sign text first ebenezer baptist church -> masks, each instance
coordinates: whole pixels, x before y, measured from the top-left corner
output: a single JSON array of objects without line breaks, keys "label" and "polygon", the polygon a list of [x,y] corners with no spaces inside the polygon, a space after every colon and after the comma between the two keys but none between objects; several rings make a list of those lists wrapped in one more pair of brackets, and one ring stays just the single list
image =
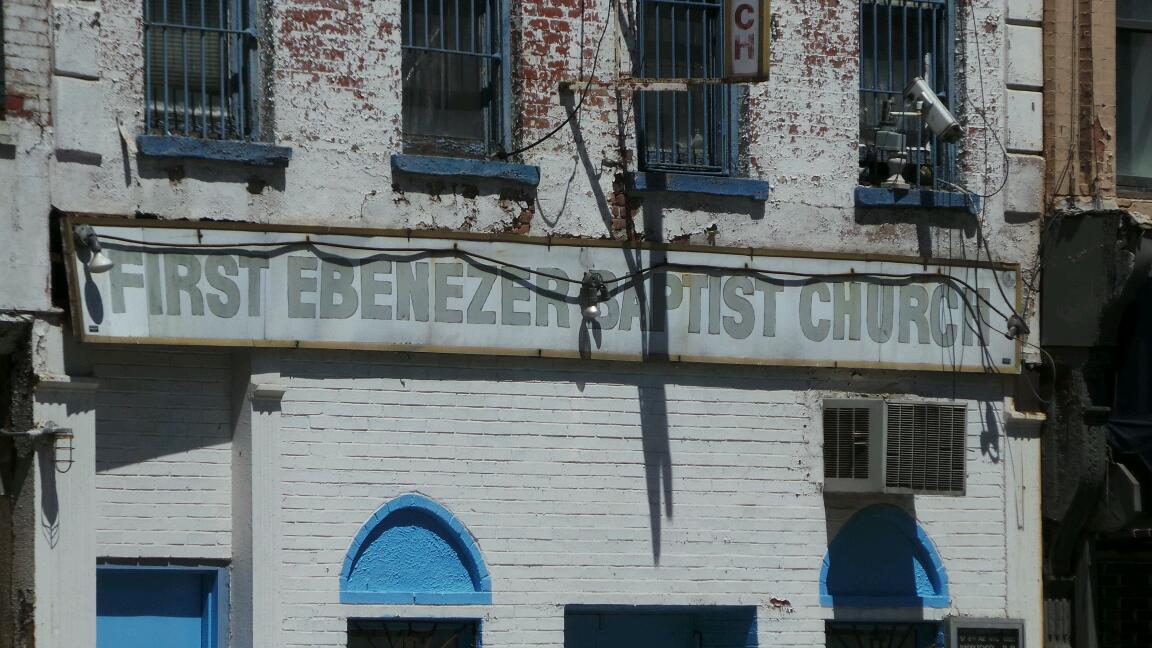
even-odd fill
[{"label": "sign text first ebenezer baptist church", "polygon": [[[92,225],[114,265],[108,273],[88,274],[82,260],[87,251],[79,247],[70,255],[72,288],[81,338],[91,342],[369,348],[422,351],[634,359],[665,357],[685,361],[856,367],[887,367],[950,371],[1018,371],[1017,344],[1000,333],[1017,300],[1018,270],[1013,266],[923,264],[920,259],[815,257],[743,249],[649,248],[596,241],[464,238],[306,229],[247,230],[216,224],[73,218],[66,227],[82,222]],[[597,318],[588,321],[581,315],[581,281],[589,269],[603,277],[610,290]]]}]

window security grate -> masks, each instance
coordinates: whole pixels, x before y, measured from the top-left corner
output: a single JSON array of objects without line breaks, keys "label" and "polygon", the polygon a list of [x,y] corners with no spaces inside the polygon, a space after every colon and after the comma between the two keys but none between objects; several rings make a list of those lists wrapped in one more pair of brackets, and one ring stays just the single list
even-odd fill
[{"label": "window security grate", "polygon": [[256,131],[255,99],[252,85],[257,76],[254,72],[257,41],[254,30],[250,28],[251,12],[243,0],[144,0],[144,33],[146,125],[149,132],[217,139],[247,139],[259,137]]},{"label": "window security grate", "polygon": [[504,99],[502,75],[503,51],[497,0],[402,0],[402,27],[403,129],[405,151],[411,153],[444,153],[483,157],[497,150],[502,141],[501,111]]},{"label": "window security grate", "polygon": [[843,407],[829,407],[824,410],[823,419],[825,479],[867,479],[869,475],[869,449],[871,429],[871,410],[867,408]]},{"label": "window security grate", "polygon": [[478,648],[478,622],[470,620],[408,620],[386,621],[352,619],[348,620],[348,648]]},{"label": "window security grate", "polygon": [[956,146],[939,142],[916,113],[916,106],[904,102],[903,91],[917,76],[925,78],[948,109],[954,109],[953,70],[954,39],[952,29],[954,11],[953,0],[860,0],[860,81],[860,180],[862,184],[879,185],[890,175],[888,161],[901,152],[906,160],[901,171],[905,180],[915,186],[949,188],[940,181],[955,182]]},{"label": "window security grate", "polygon": [[[730,172],[729,125],[731,118],[731,91],[728,85],[694,85],[686,91],[644,91],[638,93],[638,136],[642,170],[653,171],[681,171],[722,175]],[[640,77],[657,79],[676,78],[713,79],[722,76],[721,16],[722,4],[721,0],[640,0]]]},{"label": "window security grate", "polygon": [[886,424],[885,485],[887,490],[905,490],[913,492],[947,493],[962,494],[965,487],[965,463],[966,407],[960,406],[925,404],[905,404],[889,403],[886,408]]}]

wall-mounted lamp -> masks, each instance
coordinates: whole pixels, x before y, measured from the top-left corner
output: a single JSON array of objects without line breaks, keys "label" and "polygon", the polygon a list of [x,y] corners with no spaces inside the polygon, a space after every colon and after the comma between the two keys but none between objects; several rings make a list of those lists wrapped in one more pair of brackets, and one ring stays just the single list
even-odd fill
[{"label": "wall-mounted lamp", "polygon": [[87,249],[90,255],[85,265],[90,273],[102,273],[108,271],[114,266],[114,262],[104,253],[98,237],[92,227],[88,225],[79,225],[73,230],[78,246]]},{"label": "wall-mounted lamp", "polygon": [[1030,333],[1030,329],[1027,325],[1023,318],[1016,314],[1007,317],[1005,337],[1009,339],[1017,339],[1022,335],[1026,335]]},{"label": "wall-mounted lamp", "polygon": [[609,300],[608,289],[601,275],[597,272],[587,271],[584,276],[581,284],[580,297],[581,312],[584,318],[590,320],[596,319],[600,314],[599,303]]}]

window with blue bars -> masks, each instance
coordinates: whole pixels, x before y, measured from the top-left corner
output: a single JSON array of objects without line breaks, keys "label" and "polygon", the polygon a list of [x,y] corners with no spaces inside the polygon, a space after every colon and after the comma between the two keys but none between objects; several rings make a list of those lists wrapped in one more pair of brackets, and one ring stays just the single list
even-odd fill
[{"label": "window with blue bars", "polygon": [[[688,85],[688,89],[672,91],[657,90],[637,92],[639,166],[642,171],[665,171],[720,175],[728,175],[732,173],[731,133],[733,107],[731,88],[725,84],[701,83]],[[651,79],[693,79],[714,80],[722,76],[722,0],[640,0],[639,77]]]},{"label": "window with blue bars", "polygon": [[402,102],[403,144],[405,153],[450,155],[483,158],[503,149],[508,80],[505,41],[506,27],[499,0],[402,0]]},{"label": "window with blue bars", "polygon": [[860,184],[875,186],[889,186],[897,174],[909,188],[950,189],[948,183],[955,183],[956,147],[935,137],[918,114],[918,106],[904,100],[904,91],[916,77],[923,77],[950,110],[955,110],[954,65],[954,0],[860,0]]},{"label": "window with blue bars", "polygon": [[226,140],[259,139],[255,92],[258,38],[253,23],[253,8],[244,0],[144,0],[143,32],[144,36],[146,127],[149,133]]}]

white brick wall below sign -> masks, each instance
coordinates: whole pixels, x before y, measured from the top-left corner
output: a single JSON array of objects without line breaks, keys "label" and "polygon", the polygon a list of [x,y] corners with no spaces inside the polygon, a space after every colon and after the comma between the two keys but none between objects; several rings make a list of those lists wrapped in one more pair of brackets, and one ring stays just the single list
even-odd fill
[{"label": "white brick wall below sign", "polygon": [[[853,511],[874,502],[889,502],[911,509],[934,541],[950,578],[952,609],[924,610],[929,620],[953,613],[998,617],[1006,615],[1005,476],[1000,456],[1008,450],[999,419],[1000,388],[985,376],[941,377],[895,372],[850,373],[824,370],[589,363],[562,361],[316,351],[283,353],[280,446],[280,641],[287,646],[345,646],[348,617],[413,616],[482,617],[486,646],[562,646],[565,604],[756,605],[761,646],[822,645],[825,622],[834,612],[818,604],[819,569],[830,538]],[[228,355],[208,353],[108,351],[97,353],[96,370],[103,378],[98,413],[98,486],[100,555],[211,558],[230,556]],[[823,495],[819,400],[855,394],[968,401],[968,493],[963,498]],[[362,524],[383,502],[416,490],[447,506],[475,535],[493,578],[493,605],[476,607],[347,605],[339,603],[339,576],[346,550]]]}]

